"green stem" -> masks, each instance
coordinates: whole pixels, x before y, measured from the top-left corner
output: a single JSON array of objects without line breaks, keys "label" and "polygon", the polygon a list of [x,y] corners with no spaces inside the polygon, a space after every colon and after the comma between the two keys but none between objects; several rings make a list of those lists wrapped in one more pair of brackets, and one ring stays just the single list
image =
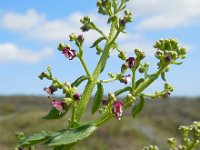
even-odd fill
[{"label": "green stem", "polygon": [[134,90],[133,95],[136,96],[146,89],[146,87],[148,87],[152,82],[156,80],[159,76],[165,69],[168,65],[169,64],[167,64],[163,66],[156,72],[158,73],[156,73],[150,78],[145,79],[145,81],[141,84]]},{"label": "green stem", "polygon": [[136,84],[135,80],[136,76],[136,69],[132,69],[132,94],[135,89]]},{"label": "green stem", "polygon": [[95,30],[99,33],[107,40],[108,40],[108,37],[97,27],[93,24],[93,26],[94,30]]},{"label": "green stem", "polygon": [[107,59],[109,55],[109,51],[113,44],[120,32],[119,30],[114,36],[115,31],[115,27],[113,23],[110,30],[109,39],[106,43],[104,50],[96,67],[93,73],[92,77],[92,81],[88,81],[88,83],[87,83],[84,91],[82,95],[82,98],[78,106],[77,107],[76,120],[79,122],[85,110],[92,93],[92,92],[97,81],[98,77],[104,68],[107,62]]},{"label": "green stem", "polygon": [[[155,77],[153,78],[149,78],[144,81],[144,83],[143,83],[139,86],[137,87],[133,93],[133,95],[137,96],[140,93],[148,87],[151,83],[157,79],[159,75],[163,72],[168,65],[167,63],[166,65],[165,65],[159,69],[155,75]],[[104,123],[110,119],[113,116],[108,114],[110,113],[106,112],[105,113],[100,116],[100,117],[95,120],[95,122],[97,125],[98,126]],[[131,105],[129,104],[128,103],[125,99],[124,103],[127,103],[123,105],[125,106],[124,108],[128,107],[129,106]],[[125,91],[127,90],[128,92],[128,86],[125,90]]]},{"label": "green stem", "polygon": [[81,63],[83,66],[86,73],[89,78],[91,78],[91,76],[86,64],[85,61],[84,61],[82,56],[79,57],[79,58],[81,62]]},{"label": "green stem", "polygon": [[73,105],[72,111],[71,120],[69,127],[72,128],[74,127],[75,118],[77,103],[76,105],[76,101]]},{"label": "green stem", "polygon": [[111,79],[100,80],[101,83],[107,83],[112,82],[118,79],[114,78],[109,78]]}]

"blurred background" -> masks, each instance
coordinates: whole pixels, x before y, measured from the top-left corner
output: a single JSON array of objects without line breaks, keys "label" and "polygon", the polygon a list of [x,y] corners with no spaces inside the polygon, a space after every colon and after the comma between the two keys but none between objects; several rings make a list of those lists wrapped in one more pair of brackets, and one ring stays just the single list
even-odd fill
[{"label": "blurred background", "polygon": [[[41,119],[42,116],[46,114],[51,107],[43,88],[48,86],[52,83],[44,79],[41,81],[37,76],[43,71],[45,71],[47,66],[51,66],[54,76],[63,82],[67,81],[72,82],[84,72],[78,59],[71,61],[67,60],[57,49],[57,45],[61,42],[68,43],[75,49],[77,48],[70,42],[68,37],[70,33],[81,34],[79,19],[87,14],[103,31],[108,32],[108,28],[105,17],[97,14],[96,1],[92,0],[83,1],[79,0],[68,1],[60,0],[59,2],[54,0],[50,1],[44,0],[43,1],[33,0],[28,1],[24,0],[14,1],[8,0],[0,2],[0,135],[0,149],[3,150],[11,149],[16,143],[14,131],[23,131],[28,135],[35,132],[43,130],[57,130],[66,126],[66,121],[60,120],[53,122],[49,122]],[[163,149],[167,149],[166,144],[166,138],[173,136],[181,139],[177,129],[179,125],[183,124],[187,125],[196,120],[200,120],[200,85],[200,72],[199,68],[200,64],[200,53],[199,49],[200,45],[200,8],[200,1],[192,0],[171,0],[167,1],[157,0],[151,0],[147,1],[143,0],[131,0],[127,6],[133,13],[133,23],[127,25],[127,34],[120,35],[118,40],[120,48],[124,50],[128,56],[134,56],[134,49],[139,48],[146,53],[146,61],[150,62],[150,72],[156,71],[156,60],[154,56],[156,50],[152,47],[156,40],[163,38],[175,38],[180,42],[180,46],[187,48],[188,52],[187,58],[183,60],[182,66],[172,66],[170,72],[166,74],[167,81],[174,86],[174,91],[170,99],[158,100],[152,101],[148,100],[143,111],[136,119],[132,119],[128,111],[124,115],[121,122],[114,119],[102,127],[88,139],[80,143],[79,149],[84,150],[90,149],[105,150],[109,149],[116,150],[137,150],[144,146],[151,144],[157,144]],[[84,48],[84,56],[90,71],[92,72],[99,57],[94,49],[89,48],[92,44],[93,40],[100,36],[94,32],[83,33],[85,39]],[[123,62],[117,58],[117,53],[114,52],[110,57],[104,74],[100,75],[103,80],[108,78],[108,72],[118,73]],[[145,91],[150,93],[155,91],[159,91],[163,89],[163,83],[160,79]],[[118,82],[106,85],[105,90],[108,93],[116,90],[126,85],[124,85]],[[81,86],[78,90],[81,94],[85,86]],[[57,96],[62,96],[62,92],[57,92]],[[91,117],[89,113],[84,117]],[[41,145],[38,149],[44,149]]]}]

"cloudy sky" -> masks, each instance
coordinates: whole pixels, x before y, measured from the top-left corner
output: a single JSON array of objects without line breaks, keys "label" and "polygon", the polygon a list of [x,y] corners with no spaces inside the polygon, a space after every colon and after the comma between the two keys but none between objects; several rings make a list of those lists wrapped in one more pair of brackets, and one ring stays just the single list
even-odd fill
[{"label": "cloudy sky", "polygon": [[[0,86],[0,95],[21,94],[31,94],[33,95],[44,94],[43,87],[51,85],[49,81],[41,81],[37,78],[41,71],[45,71],[47,66],[51,66],[55,76],[62,81],[67,81],[72,82],[75,78],[84,73],[78,60],[70,61],[65,58],[56,48],[59,42],[69,43],[68,39],[68,35],[73,32],[77,34],[81,34],[79,21],[81,17],[87,15],[91,16],[92,21],[96,22],[99,27],[106,32],[108,31],[105,18],[97,14],[96,2],[93,0],[76,0],[70,1],[60,0],[59,2],[54,0],[50,1],[46,0],[41,1],[37,0],[23,0],[15,1],[7,0],[0,2]],[[178,39],[180,46],[188,48],[188,57],[184,61],[183,65],[179,66],[172,66],[170,72],[166,75],[168,82],[174,86],[175,90],[173,96],[200,96],[200,49],[200,1],[196,0],[170,0],[166,1],[162,0],[130,0],[127,7],[134,13],[134,19],[133,23],[129,24],[127,30],[128,34],[121,35],[118,40],[120,47],[126,51],[129,56],[133,56],[133,49],[139,48],[146,52],[147,58],[151,65],[152,74],[156,67],[156,62],[153,55],[155,51],[152,46],[156,40],[169,37]],[[89,67],[92,72],[99,57],[95,55],[95,50],[90,48],[93,39],[98,38],[99,34],[92,32],[88,33],[84,33],[85,39],[84,52],[86,61]],[[107,72],[111,72],[118,73],[123,62],[117,59],[116,54],[113,54],[108,62],[109,63],[105,71],[101,78],[108,78]],[[158,91],[162,90],[163,86],[163,82],[159,81],[151,85],[147,92]],[[106,91],[111,92],[125,85],[118,83],[114,83],[106,86]],[[83,91],[83,87],[80,87],[79,91]]]}]

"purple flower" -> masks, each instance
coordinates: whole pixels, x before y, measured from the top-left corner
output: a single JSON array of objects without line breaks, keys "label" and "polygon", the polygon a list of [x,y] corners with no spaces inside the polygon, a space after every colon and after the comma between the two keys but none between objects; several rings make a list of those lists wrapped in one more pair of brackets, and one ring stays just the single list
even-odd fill
[{"label": "purple flower", "polygon": [[65,56],[67,58],[69,58],[69,60],[73,60],[74,57],[76,57],[76,51],[67,47],[68,48],[64,48],[62,52]]},{"label": "purple flower", "polygon": [[173,58],[169,55],[167,55],[167,57],[166,55],[164,59],[165,61],[165,62],[169,63],[172,59]]},{"label": "purple flower", "polygon": [[73,96],[73,99],[76,101],[80,100],[81,95],[79,93],[75,93]]},{"label": "purple flower", "polygon": [[119,19],[119,23],[121,26],[125,26],[127,21],[126,20],[124,17]]},{"label": "purple flower", "polygon": [[120,81],[121,83],[128,84],[131,82],[131,75],[129,74],[124,76],[120,79]]},{"label": "purple flower", "polygon": [[65,112],[64,108],[65,104],[63,101],[59,100],[53,100],[52,102],[52,106],[56,108],[60,113],[58,114],[64,113]]},{"label": "purple flower", "polygon": [[44,92],[45,91],[49,94],[51,95],[52,94],[56,91],[56,88],[55,87],[51,85],[52,86],[46,87],[44,88]]},{"label": "purple flower", "polygon": [[125,65],[127,66],[125,67],[134,68],[136,64],[136,61],[134,57],[129,57],[126,61]]},{"label": "purple flower", "polygon": [[117,101],[113,102],[113,103],[112,107],[113,105],[112,111],[115,116],[118,120],[121,120],[121,118],[123,110],[122,111],[123,103],[120,101]]}]

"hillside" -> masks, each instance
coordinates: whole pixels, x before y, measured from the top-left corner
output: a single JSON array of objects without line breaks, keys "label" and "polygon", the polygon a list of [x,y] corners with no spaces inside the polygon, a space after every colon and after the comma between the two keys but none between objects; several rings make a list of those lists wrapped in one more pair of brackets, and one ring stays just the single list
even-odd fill
[{"label": "hillside", "polygon": [[[172,98],[170,99],[156,100],[152,101],[148,100],[142,113],[138,115],[135,120],[132,118],[128,111],[124,113],[121,121],[113,119],[104,125],[98,130],[89,138],[80,143],[79,147],[75,147],[74,150],[138,150],[141,148],[150,144],[155,144],[159,146],[164,150],[167,149],[166,139],[171,136],[178,138],[180,137],[177,127],[180,125],[187,125],[191,123],[196,120],[200,120],[200,98],[195,98],[191,99],[185,98]],[[66,123],[65,118],[51,122],[53,121],[47,121],[40,118],[45,115],[51,107],[48,99],[44,97],[22,96],[16,96],[2,97],[1,95],[0,100],[0,150],[6,150],[10,149],[14,147],[16,143],[14,132],[17,131],[24,131],[28,136],[32,133],[40,131],[45,129],[45,131],[54,130],[58,130],[65,127]],[[38,150],[44,150],[47,149],[43,146],[38,146]],[[91,118],[91,115],[89,113],[84,117]]]}]

